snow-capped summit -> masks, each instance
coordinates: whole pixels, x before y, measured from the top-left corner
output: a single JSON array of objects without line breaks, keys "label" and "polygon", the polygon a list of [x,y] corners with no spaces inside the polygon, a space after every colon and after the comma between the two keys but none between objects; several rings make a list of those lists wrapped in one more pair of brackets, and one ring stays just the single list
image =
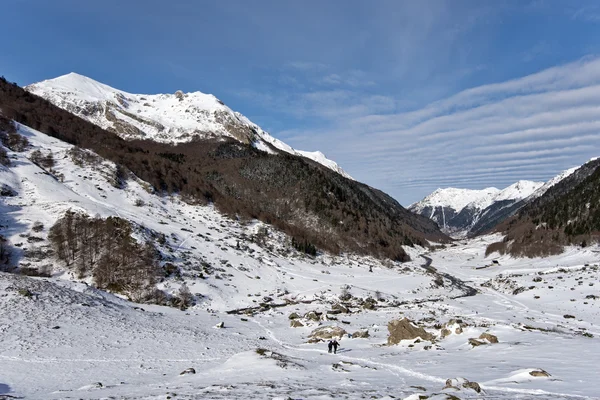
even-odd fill
[{"label": "snow-capped summit", "polygon": [[439,188],[429,195],[420,201],[412,204],[408,207],[411,211],[419,213],[426,208],[444,207],[449,209],[453,209],[455,213],[460,212],[464,207],[473,202],[487,203],[500,191],[497,188],[491,187],[480,190],[451,188]]},{"label": "snow-capped summit", "polygon": [[487,215],[513,204],[531,195],[542,186],[544,182],[536,182],[521,180],[502,190],[493,187],[480,190],[460,189],[454,188],[438,189],[422,200],[409,206],[409,210],[428,217],[436,222],[445,231],[460,236],[464,235]]},{"label": "snow-capped summit", "polygon": [[544,182],[538,182],[523,180],[521,180],[501,190],[494,198],[493,201],[512,200],[520,200],[525,198],[529,196],[537,190],[544,185]]},{"label": "snow-capped summit", "polygon": [[180,91],[170,94],[133,94],[116,89],[74,72],[27,86],[27,90],[48,100],[56,105],[128,140],[145,139],[166,143],[183,143],[199,139],[229,137],[244,143],[250,143],[260,150],[271,152],[281,151],[308,158],[329,168],[348,178],[352,179],[342,168],[319,152],[298,151],[272,136],[241,114],[232,110],[213,95],[200,92],[185,93]]}]

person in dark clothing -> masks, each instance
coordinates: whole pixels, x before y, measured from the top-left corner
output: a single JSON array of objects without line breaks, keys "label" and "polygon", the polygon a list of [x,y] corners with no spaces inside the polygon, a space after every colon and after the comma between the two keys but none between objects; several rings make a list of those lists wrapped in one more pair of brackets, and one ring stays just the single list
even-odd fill
[{"label": "person in dark clothing", "polygon": [[331,353],[332,351],[333,346],[333,342],[331,339],[328,343],[328,353]]},{"label": "person in dark clothing", "polygon": [[338,353],[337,352],[337,349],[339,345],[339,344],[336,339],[333,339],[332,344],[334,350],[334,354]]}]

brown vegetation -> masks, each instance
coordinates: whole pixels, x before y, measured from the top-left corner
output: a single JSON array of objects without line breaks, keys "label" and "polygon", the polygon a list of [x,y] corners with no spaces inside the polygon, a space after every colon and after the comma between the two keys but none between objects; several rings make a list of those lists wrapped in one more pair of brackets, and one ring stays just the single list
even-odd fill
[{"label": "brown vegetation", "polygon": [[133,298],[139,299],[144,292],[151,293],[159,273],[155,250],[149,243],[141,244],[131,237],[132,227],[130,223],[117,217],[101,218],[91,218],[85,214],[68,211],[63,218],[59,219],[50,229],[48,237],[58,259],[62,261],[81,278],[93,277],[95,285],[99,288],[125,294]]}]

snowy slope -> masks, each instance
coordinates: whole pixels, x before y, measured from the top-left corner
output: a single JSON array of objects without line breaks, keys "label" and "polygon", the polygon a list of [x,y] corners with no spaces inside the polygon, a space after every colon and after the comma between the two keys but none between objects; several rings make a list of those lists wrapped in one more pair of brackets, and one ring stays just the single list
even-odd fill
[{"label": "snowy slope", "polygon": [[511,185],[497,193],[493,198],[493,202],[497,201],[510,200],[520,200],[525,198],[529,196],[540,188],[545,184],[542,182],[535,182],[531,181],[521,180]]},{"label": "snowy slope", "polygon": [[580,166],[574,167],[566,170],[562,172],[545,183],[533,192],[530,195],[528,200],[532,200],[536,198],[540,197],[549,189],[561,181],[574,173]]},{"label": "snowy slope", "polygon": [[[54,275],[47,279],[0,273],[0,397],[35,399],[163,399],[167,398],[212,399],[418,399],[425,395],[430,399],[598,399],[597,361],[600,356],[600,319],[596,283],[599,247],[571,248],[562,255],[544,259],[485,258],[485,247],[500,237],[485,237],[429,253],[423,248],[408,248],[414,261],[402,264],[348,254],[307,257],[293,250],[286,237],[268,225],[227,219],[209,206],[192,206],[171,195],[162,197],[147,192],[145,183],[133,177],[119,190],[108,183],[115,165],[100,159],[98,164],[75,165],[70,155],[71,146],[21,125],[18,130],[33,144],[24,154],[7,151],[13,162],[9,168],[0,167],[0,184],[9,185],[17,194],[0,198],[0,233],[8,239],[21,265],[37,266],[50,263]],[[133,303],[79,281],[48,254],[40,258],[34,255],[47,248],[47,231],[67,208],[105,216],[118,216],[166,235],[166,244],[159,248],[166,260],[181,268],[181,278],[166,278],[159,287],[172,292],[185,282],[196,295],[197,305],[186,310]],[[407,317],[436,337],[432,340],[408,339],[386,346],[389,320]],[[321,326],[337,326],[351,333],[368,330],[368,338],[342,336],[338,354],[328,354],[325,342],[309,343],[310,331]],[[32,163],[28,158],[35,149],[53,153],[56,163],[51,174]],[[495,334],[500,342],[473,347],[468,341],[485,333]],[[203,262],[212,265],[216,273],[200,278],[195,267]],[[347,312],[333,308],[345,291],[351,294]],[[455,283],[457,278],[480,291],[470,298]],[[480,384],[481,393],[461,385],[462,377]],[[290,314],[297,313],[302,326],[290,327]],[[227,313],[243,307],[256,307],[246,313]],[[35,221],[44,224],[41,232],[31,231]],[[533,376],[529,372],[546,370],[551,376]],[[305,316],[310,310],[321,313],[316,320]],[[446,379],[454,379],[455,387],[446,387]],[[188,368],[194,368],[195,374],[179,374]],[[419,254],[432,258],[431,267]]]},{"label": "snowy slope", "polygon": [[208,138],[230,137],[245,143],[251,143],[261,150],[273,153],[274,149],[311,159],[351,179],[335,162],[326,158],[322,153],[298,151],[270,135],[241,114],[233,111],[213,95],[198,92],[186,93],[179,91],[174,94],[158,94],[152,95],[127,93],[78,74],[69,74],[27,86],[27,90],[48,100],[58,106],[83,118],[101,127],[115,132],[126,139],[146,139],[166,143],[182,143],[197,139]]}]

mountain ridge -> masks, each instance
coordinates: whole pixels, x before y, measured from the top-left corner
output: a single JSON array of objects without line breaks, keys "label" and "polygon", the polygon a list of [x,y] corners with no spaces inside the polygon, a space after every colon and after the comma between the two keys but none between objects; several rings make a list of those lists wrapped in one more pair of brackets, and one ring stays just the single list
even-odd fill
[{"label": "mountain ridge", "polygon": [[90,150],[119,166],[114,172],[114,182],[122,182],[130,173],[146,182],[150,190],[160,195],[178,195],[193,204],[213,204],[224,214],[244,220],[259,220],[275,227],[296,240],[300,247],[317,249],[334,253],[352,252],[399,260],[406,260],[408,256],[402,245],[428,245],[428,241],[443,242],[449,240],[432,221],[409,212],[396,201],[382,192],[343,176],[311,160],[284,152],[268,153],[230,138],[208,139],[172,145],[149,140],[126,141],[113,132],[109,132],[69,112],[34,94],[4,80],[0,80],[0,108],[12,119],[82,149]]},{"label": "mountain ridge", "polygon": [[478,190],[453,188],[438,189],[420,201],[412,204],[407,208],[411,211],[428,217],[437,223],[443,231],[459,237],[469,235],[472,229],[479,231],[481,225],[486,225],[485,216],[491,212],[497,213],[499,209],[507,207],[533,194],[537,190],[543,186],[543,182],[537,182],[521,180],[501,190],[493,187]]},{"label": "mountain ridge", "polygon": [[326,158],[324,154],[318,151],[313,152],[297,150],[272,136],[239,112],[234,111],[215,96],[198,91],[187,93],[178,90],[173,94],[133,94],[110,86],[74,72],[68,74],[28,85],[25,89],[50,101],[56,105],[101,127],[117,134],[126,140],[147,139],[164,143],[177,144],[203,139],[229,137],[267,152],[275,152],[282,151],[307,158],[319,163],[350,179],[354,179],[334,161]]}]

